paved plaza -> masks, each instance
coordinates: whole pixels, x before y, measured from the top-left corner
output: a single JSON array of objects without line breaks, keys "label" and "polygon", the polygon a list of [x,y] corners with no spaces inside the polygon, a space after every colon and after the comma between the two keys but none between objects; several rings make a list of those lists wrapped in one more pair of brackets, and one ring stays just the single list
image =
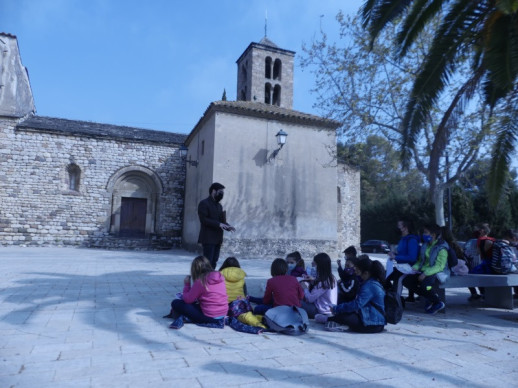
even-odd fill
[{"label": "paved plaza", "polygon": [[[385,332],[378,334],[331,333],[323,330],[323,326],[313,322],[308,334],[297,337],[268,333],[260,335],[239,333],[230,328],[210,329],[187,324],[179,331],[168,329],[169,320],[163,318],[175,293],[181,291],[184,276],[188,273],[193,254],[179,250],[151,252],[94,250],[67,248],[0,248],[1,279],[0,283],[0,387],[190,387],[345,387],[361,385],[367,387],[518,387],[518,308],[513,311],[486,308],[483,303],[469,304],[466,300],[470,293],[465,289],[447,289],[448,303],[446,313],[427,317],[419,304],[408,307],[399,325],[388,325]],[[266,260],[239,260],[247,274],[247,285],[251,294],[260,295],[262,286],[269,277],[270,259]]]}]

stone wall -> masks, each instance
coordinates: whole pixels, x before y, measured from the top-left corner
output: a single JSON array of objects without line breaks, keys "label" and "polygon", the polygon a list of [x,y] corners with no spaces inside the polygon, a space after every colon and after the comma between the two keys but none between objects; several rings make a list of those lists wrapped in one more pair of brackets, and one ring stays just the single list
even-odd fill
[{"label": "stone wall", "polygon": [[338,206],[338,248],[342,251],[348,246],[353,245],[359,250],[361,226],[360,221],[361,200],[360,195],[360,171],[344,164],[338,164],[338,183],[337,196],[339,197]]},{"label": "stone wall", "polygon": [[284,258],[286,254],[295,251],[299,251],[304,259],[307,265],[311,263],[312,259],[317,253],[324,252],[328,253],[333,260],[337,257],[336,240],[284,239],[245,239],[233,238],[231,234],[227,234],[221,249],[220,260],[220,265],[226,257],[233,256],[250,259],[256,258],[272,260],[279,257]]},{"label": "stone wall", "polygon": [[[16,128],[17,120],[0,116],[0,245],[71,245],[102,246],[103,239],[108,239],[114,244],[109,232],[113,213],[118,209],[112,209],[112,199],[107,187],[111,177],[123,168],[144,168],[151,170],[161,182],[162,190],[157,196],[156,216],[153,236],[147,236],[170,246],[180,246],[181,239],[185,166],[178,154],[178,144],[163,144],[141,141],[127,141],[123,139],[106,139],[75,135],[71,136]],[[77,164],[81,171],[79,190],[69,191],[69,175],[66,168],[71,163]]]}]

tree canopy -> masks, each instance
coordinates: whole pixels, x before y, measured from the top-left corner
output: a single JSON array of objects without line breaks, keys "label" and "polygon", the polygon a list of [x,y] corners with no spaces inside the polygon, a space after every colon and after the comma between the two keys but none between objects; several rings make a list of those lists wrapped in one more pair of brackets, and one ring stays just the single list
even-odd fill
[{"label": "tree canopy", "polygon": [[[364,142],[372,135],[381,136],[398,150],[405,144],[405,131],[401,124],[404,119],[408,99],[420,68],[427,58],[426,54],[433,42],[432,29],[424,30],[419,38],[402,59],[396,60],[392,54],[397,25],[392,25],[381,31],[378,39],[373,42],[358,20],[339,13],[336,17],[340,27],[340,42],[329,42],[324,31],[311,45],[302,47],[305,55],[301,65],[310,68],[315,75],[316,83],[313,91],[317,96],[316,105],[325,115],[341,122],[339,133],[341,141],[354,144]],[[444,224],[443,200],[443,189],[454,182],[464,173],[483,151],[491,148],[491,138],[487,121],[488,113],[475,104],[462,111],[457,111],[448,122],[448,129],[455,123],[455,130],[443,137],[438,134],[444,115],[457,93],[456,84],[443,90],[444,101],[428,112],[427,119],[419,131],[417,140],[408,151],[412,158],[408,167],[415,167],[428,182],[430,199],[434,200],[436,207],[436,219],[439,224]],[[469,66],[465,60],[458,65],[460,70],[469,71]],[[449,150],[449,166],[445,165],[444,153]]]},{"label": "tree canopy", "polygon": [[[425,60],[419,68],[408,98],[402,122],[402,159],[408,165],[413,153],[413,147],[418,141],[421,128],[427,124],[430,114],[440,105],[445,89],[462,80],[456,87],[456,92],[437,129],[435,136],[439,142],[458,131],[458,126],[452,124],[457,112],[462,112],[479,93],[493,118],[487,122],[499,130],[492,154],[490,185],[492,189],[492,203],[496,203],[507,178],[518,133],[518,91],[516,82],[518,74],[518,0],[366,0],[362,9],[363,26],[368,29],[370,36],[370,48],[374,48],[376,41],[380,40],[384,31],[397,28],[394,49],[400,59],[404,59],[423,35],[433,31],[433,42],[425,51]],[[461,58],[467,58],[470,63],[470,71],[462,71]],[[436,18],[441,20],[434,26]]]}]

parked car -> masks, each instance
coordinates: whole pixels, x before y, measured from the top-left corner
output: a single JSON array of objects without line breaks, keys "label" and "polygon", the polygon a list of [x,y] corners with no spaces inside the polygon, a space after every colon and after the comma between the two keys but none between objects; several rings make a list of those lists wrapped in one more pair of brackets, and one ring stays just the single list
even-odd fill
[{"label": "parked car", "polygon": [[388,242],[383,240],[368,240],[360,244],[360,246],[362,253],[387,253],[390,251],[390,247]]}]

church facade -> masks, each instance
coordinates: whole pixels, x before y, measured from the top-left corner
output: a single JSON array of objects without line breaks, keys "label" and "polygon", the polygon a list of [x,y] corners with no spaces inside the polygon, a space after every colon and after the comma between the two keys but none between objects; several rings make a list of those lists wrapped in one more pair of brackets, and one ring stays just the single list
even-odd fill
[{"label": "church facade", "polygon": [[[36,116],[27,73],[21,62],[16,37],[0,33],[0,44],[4,54],[1,65],[0,116],[0,245],[71,245],[112,248],[157,248],[182,247],[196,251],[199,226],[197,203],[208,195],[208,188],[214,180],[226,185],[226,195],[223,202],[229,222],[236,227],[236,232],[225,236],[222,254],[243,257],[282,255],[291,249],[311,254],[321,251],[332,253],[349,245],[359,245],[359,172],[335,162],[337,122],[293,110],[293,52],[281,49],[265,38],[259,43],[252,43],[238,60],[237,101],[217,101],[210,104],[203,116],[188,135],[80,121]],[[287,134],[286,144],[278,146],[276,135],[281,131]],[[180,156],[180,148],[185,144],[188,148],[187,161]]]}]

